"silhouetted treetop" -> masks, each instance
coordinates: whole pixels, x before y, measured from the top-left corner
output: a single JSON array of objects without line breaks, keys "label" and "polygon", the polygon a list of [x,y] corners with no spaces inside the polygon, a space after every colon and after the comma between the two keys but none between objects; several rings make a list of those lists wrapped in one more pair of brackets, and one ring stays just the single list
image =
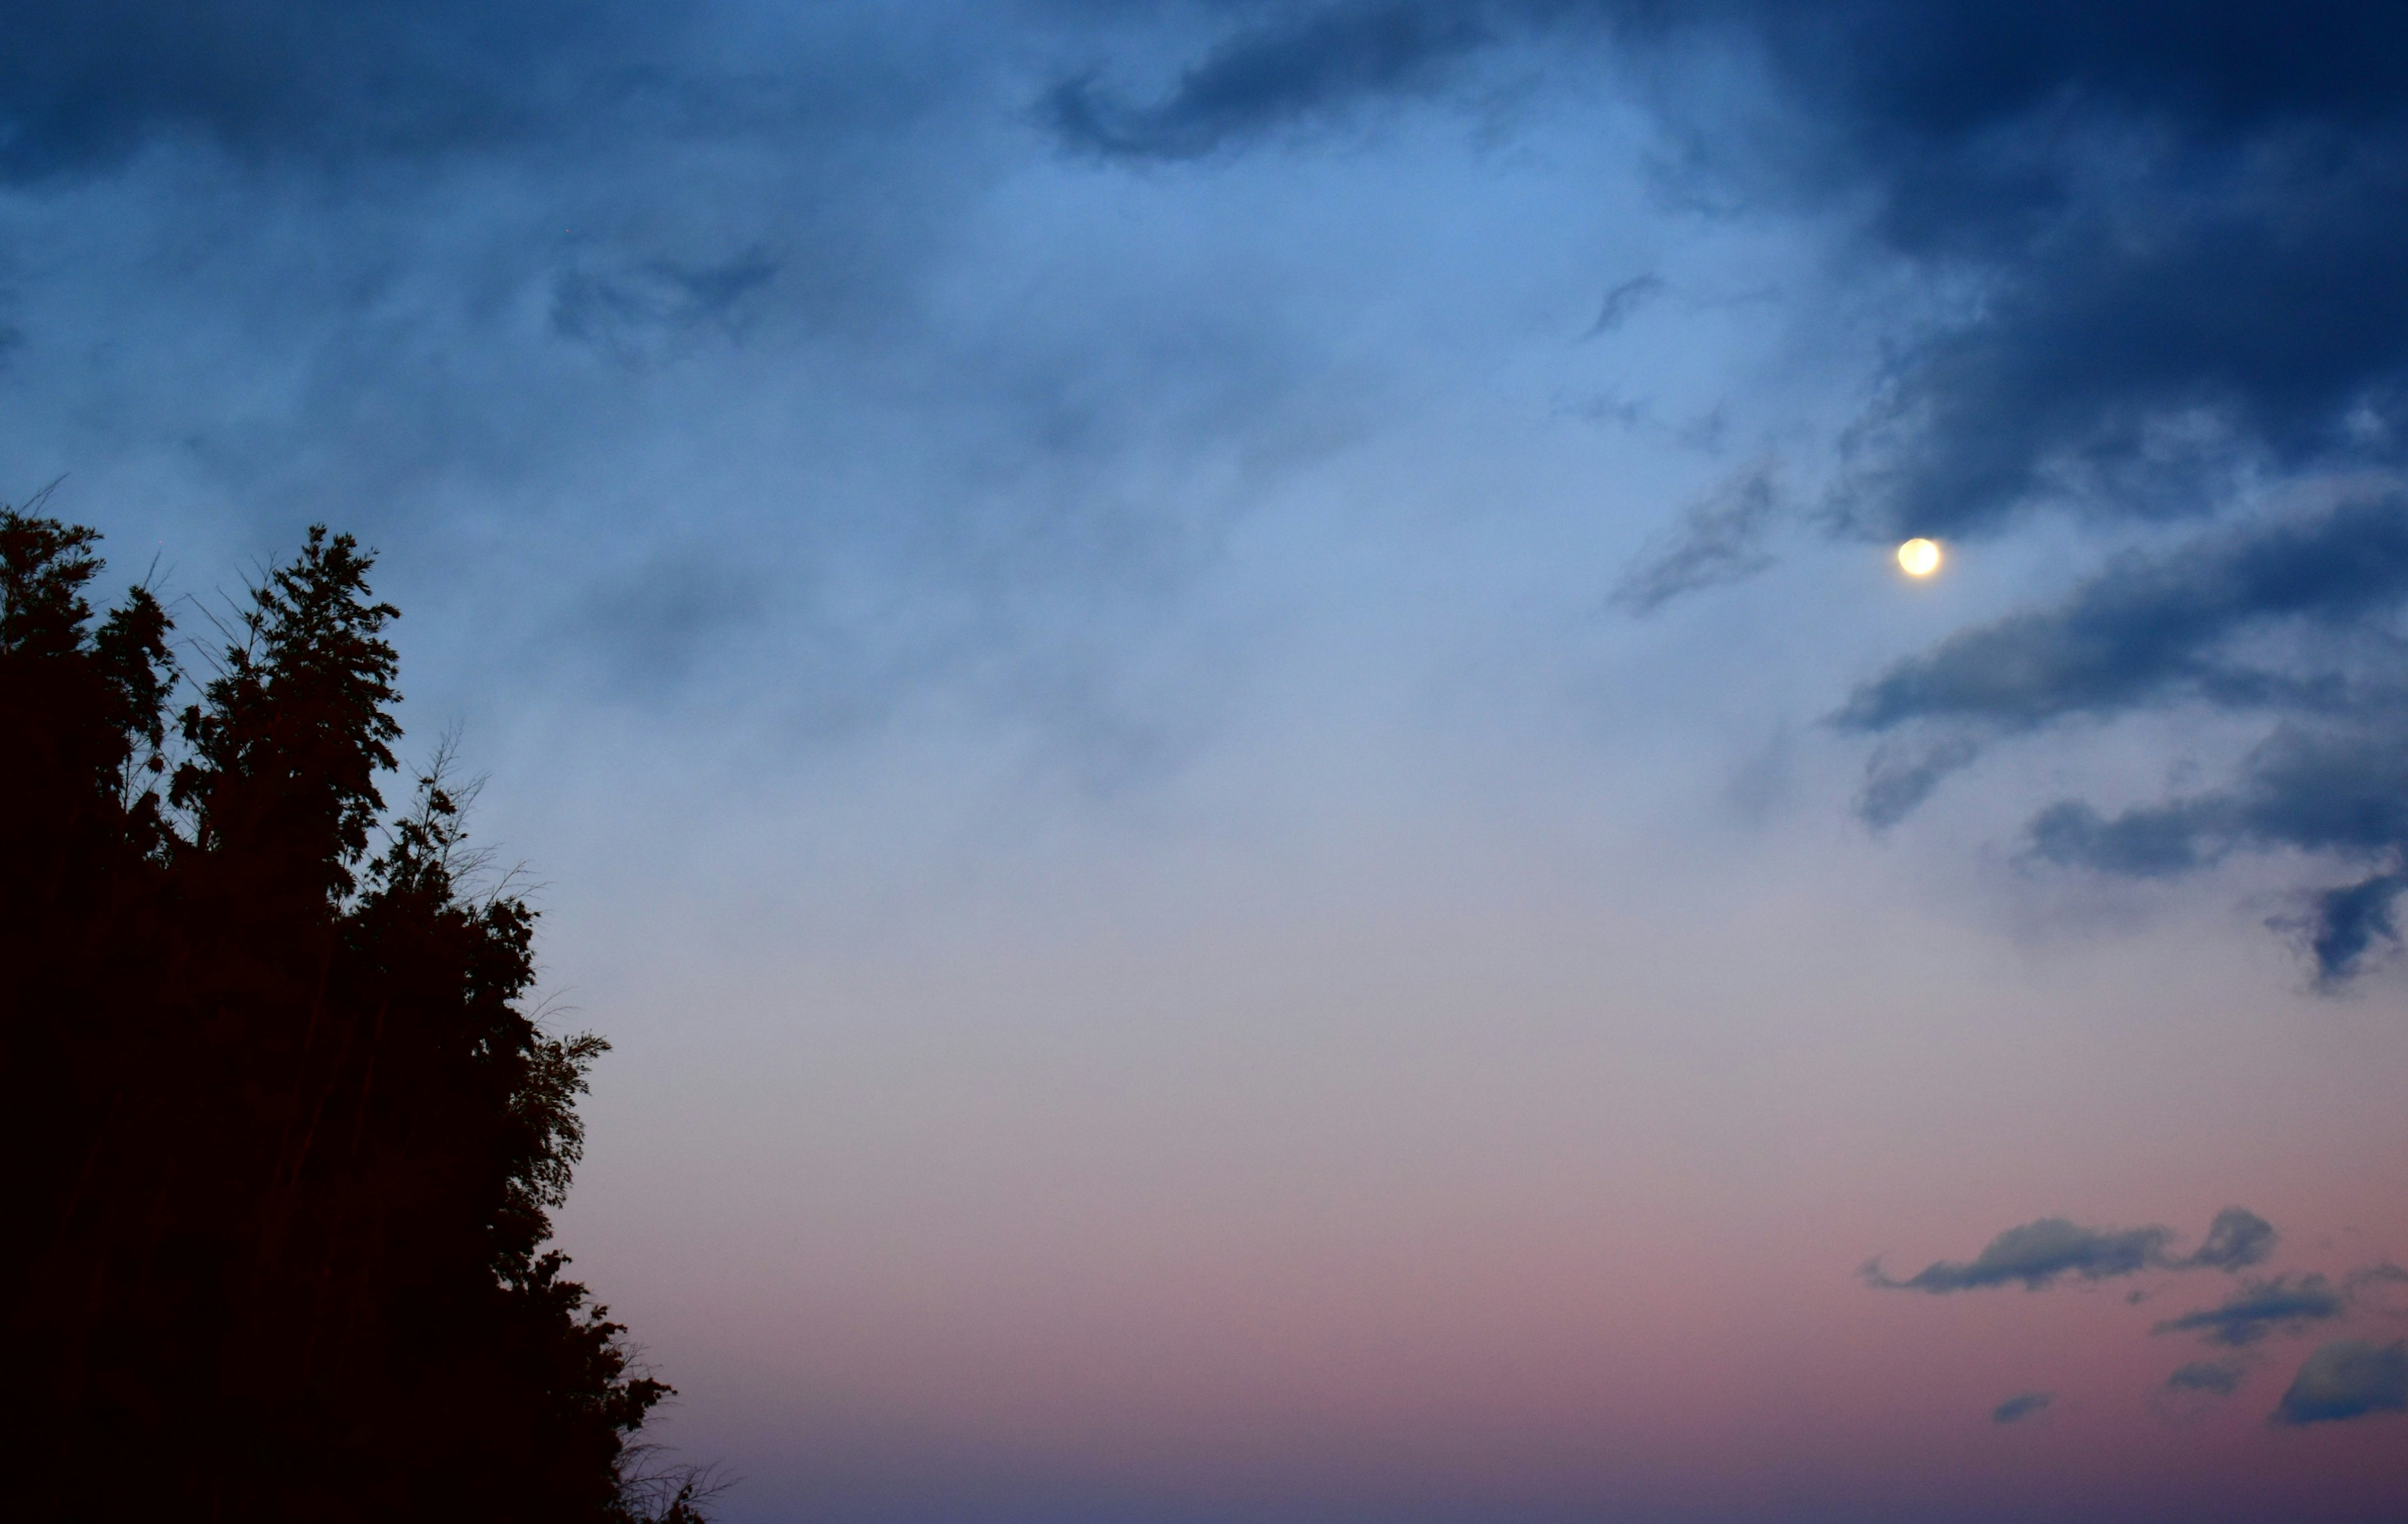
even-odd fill
[{"label": "silhouetted treetop", "polygon": [[320,526],[252,591],[210,676],[166,722],[179,685],[165,609],[142,586],[97,617],[90,589],[102,569],[93,530],[0,509],[0,1181],[26,1229],[0,1268],[0,1306],[22,1377],[7,1387],[9,1432],[30,1454],[19,1510],[29,1517],[293,1520],[693,1521],[700,1482],[646,1470],[630,1440],[670,1388],[631,1366],[623,1333],[546,1244],[584,1142],[575,1106],[602,1040],[546,1035],[522,1007],[533,980],[534,911],[503,888],[472,896],[460,790],[439,749],[400,816],[387,821],[379,782],[395,767],[397,658],[383,631],[398,611],[371,594],[372,554]]},{"label": "silhouetted treetop", "polygon": [[391,747],[401,732],[388,707],[398,701],[395,654],[381,633],[399,610],[370,599],[366,576],[374,562],[349,535],[332,536],[313,525],[299,557],[269,572],[239,617],[244,639],[224,648],[222,671],[180,717],[179,729],[192,755],[176,771],[169,801],[190,812],[197,846],[279,855],[296,871],[314,872],[327,894],[339,898],[356,887],[352,870],[365,852],[383,802],[375,779],[396,766]]}]

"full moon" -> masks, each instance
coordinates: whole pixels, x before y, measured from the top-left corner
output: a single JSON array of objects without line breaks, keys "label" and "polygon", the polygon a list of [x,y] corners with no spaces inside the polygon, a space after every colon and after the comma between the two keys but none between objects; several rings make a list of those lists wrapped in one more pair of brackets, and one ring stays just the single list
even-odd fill
[{"label": "full moon", "polygon": [[1938,568],[1942,560],[1942,551],[1935,541],[1925,538],[1915,538],[1906,541],[1897,550],[1897,559],[1899,566],[1908,575],[1919,578],[1928,576]]}]

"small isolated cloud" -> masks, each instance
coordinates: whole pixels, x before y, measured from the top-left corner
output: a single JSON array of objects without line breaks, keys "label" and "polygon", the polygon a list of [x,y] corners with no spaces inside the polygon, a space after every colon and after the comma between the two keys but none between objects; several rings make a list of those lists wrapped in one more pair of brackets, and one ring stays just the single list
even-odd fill
[{"label": "small isolated cloud", "polygon": [[2015,1424],[2031,1418],[2049,1406],[2053,1401],[2053,1394],[2042,1392],[2026,1392],[2010,1398],[1999,1404],[1990,1415],[1993,1423],[2000,1425]]},{"label": "small isolated cloud", "polygon": [[2375,1414],[2408,1411],[2408,1341],[2380,1346],[2361,1340],[2343,1339],[2327,1343],[2308,1357],[2270,1418],[2274,1423],[2294,1426],[2354,1419]]},{"label": "small isolated cloud", "polygon": [[2322,1275],[2311,1273],[2294,1281],[2283,1276],[2247,1282],[2220,1306],[2190,1312],[2155,1326],[2153,1333],[2200,1333],[2208,1343],[2236,1348],[2245,1347],[2276,1331],[2295,1334],[2305,1331],[2310,1324],[2338,1318],[2345,1313],[2345,1297]]},{"label": "small isolated cloud", "polygon": [[2015,1284],[2036,1291],[2069,1274],[2088,1282],[2129,1274],[2163,1265],[2172,1231],[2159,1226],[2117,1230],[2086,1228],[2061,1217],[2048,1217],[2003,1231],[1969,1263],[1936,1261],[1906,1280],[1893,1280],[1882,1272],[1878,1259],[1867,1265],[1862,1273],[1868,1284],[1881,1288],[1923,1290],[1936,1294]]},{"label": "small isolated cloud", "polygon": [[2222,1359],[2192,1362],[2181,1366],[2169,1375],[2165,1384],[2167,1390],[2180,1394],[2228,1398],[2246,1376],[2247,1367],[2244,1361],[2235,1357]]}]

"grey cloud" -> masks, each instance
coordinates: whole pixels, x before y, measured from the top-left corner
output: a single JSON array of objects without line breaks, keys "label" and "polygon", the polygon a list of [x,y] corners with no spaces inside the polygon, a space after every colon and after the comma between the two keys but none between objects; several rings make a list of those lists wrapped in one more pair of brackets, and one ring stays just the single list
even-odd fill
[{"label": "grey cloud", "polygon": [[2358,1340],[2344,1339],[2325,1344],[2305,1359],[2271,1417],[2274,1423],[2296,1426],[2354,1419],[2375,1414],[2408,1411],[2408,1343],[2397,1341],[2384,1346]]},{"label": "grey cloud", "polygon": [[[2396,684],[2396,642],[2385,623],[2408,598],[2408,497],[2392,489],[2363,492],[2325,511],[2224,531],[2152,560],[2128,559],[2086,581],[2058,604],[1964,631],[1861,686],[1834,718],[1844,730],[1894,736],[1871,761],[1858,810],[1875,826],[1894,824],[1993,737],[2177,700],[2282,717],[2275,730],[2247,755],[2229,786],[2108,815],[2083,800],[2062,800],[2037,814],[2028,828],[2035,859],[2126,877],[2172,878],[2212,865],[2237,850],[2290,847],[2367,864],[2372,873],[2313,897],[2297,925],[2323,981],[2345,979],[2377,942],[2398,940],[2391,908],[2408,883],[2399,871],[2408,824],[2408,697]],[[2251,654],[2279,636],[2288,654],[2276,662]]]},{"label": "grey cloud", "polygon": [[740,330],[743,306],[778,278],[783,263],[757,248],[712,263],[695,265],[655,260],[608,274],[577,268],[562,272],[553,282],[552,323],[560,334],[624,353],[637,352],[655,336],[711,328],[731,338]]},{"label": "grey cloud", "polygon": [[2344,1287],[2353,1305],[2394,1315],[2408,1314],[2408,1305],[2402,1305],[2393,1297],[2380,1294],[2378,1287],[2408,1286],[2408,1269],[2385,1261],[2360,1268],[2344,1277]]},{"label": "grey cloud", "polygon": [[2157,1226],[2118,1230],[2085,1228],[2062,1217],[2045,1218],[2000,1232],[1971,1262],[1936,1261],[1905,1281],[1887,1278],[1875,1260],[1861,1272],[1869,1285],[1886,1289],[1915,1289],[1937,1294],[2016,1284],[2036,1291],[2069,1274],[2088,1282],[2127,1275],[2162,1265],[2172,1232]]},{"label": "grey cloud", "polygon": [[654,698],[682,683],[716,648],[754,623],[771,596],[761,570],[690,547],[657,552],[641,562],[591,586],[557,637],[596,668],[612,695]]},{"label": "grey cloud", "polygon": [[1635,613],[1645,614],[1683,593],[1740,580],[1772,564],[1763,543],[1782,504],[1771,468],[1760,465],[1731,476],[1688,511],[1675,529],[1642,551],[1611,596],[1612,604]]},{"label": "grey cloud", "polygon": [[1046,93],[1041,118],[1068,142],[1111,155],[1145,159],[1184,159],[1208,154],[1232,142],[1364,99],[1430,84],[1456,61],[1496,39],[1484,5],[1432,5],[1422,0],[1330,6],[1292,14],[1264,28],[1240,32],[1185,72],[1167,99],[1143,108],[1117,100],[1093,75],[1063,80]]},{"label": "grey cloud", "polygon": [[2292,847],[2385,865],[2360,880],[2310,894],[2300,915],[2275,918],[2274,927],[2297,933],[2324,984],[2338,984],[2358,970],[2378,943],[2399,942],[2394,908],[2408,881],[2396,866],[2408,841],[2408,715],[2360,725],[2286,726],[2248,755],[2232,787],[2105,816],[2080,801],[2060,801],[2035,817],[2030,832],[2033,855],[2044,861],[2129,877],[2170,877],[2207,866],[2242,848]]},{"label": "grey cloud", "polygon": [[2272,1332],[2302,1333],[2311,1324],[2341,1317],[2346,1310],[2344,1296],[2323,1275],[2310,1273],[2295,1282],[2281,1276],[2246,1283],[2220,1305],[2189,1313],[2156,1325],[2153,1333],[2198,1333],[2209,1344],[2239,1348],[2258,1343]]},{"label": "grey cloud", "polygon": [[2172,1255],[2172,1230],[2156,1226],[2128,1229],[2091,1229],[2061,1217],[2044,1218],[2000,1232],[1971,1262],[1936,1261],[1908,1279],[1895,1280],[1884,1272],[1877,1258],[1859,1272],[1869,1285],[1885,1289],[1916,1289],[1937,1294],[2017,1284],[2037,1291],[2068,1274],[2087,1282],[2120,1277],[2148,1270],[2237,1269],[2262,1261],[2278,1236],[2271,1224],[2243,1207],[2221,1210],[2198,1250],[2189,1256]]},{"label": "grey cloud", "polygon": [[2199,1249],[2180,1262],[2186,1268],[2194,1267],[2236,1270],[2262,1263],[2271,1254],[2280,1235],[2270,1222],[2244,1208],[2230,1207],[2218,1212]]},{"label": "grey cloud", "polygon": [[2010,1398],[2000,1403],[1991,1413],[1991,1422],[2000,1425],[2010,1425],[2031,1419],[2053,1402],[2053,1394],[2042,1392],[2027,1392]]},{"label": "grey cloud", "polygon": [[[2373,495],[2317,521],[2266,517],[2245,485],[2408,467],[2408,294],[2397,252],[2408,240],[2408,11],[2332,1],[2098,6],[2054,0],[2018,8],[1866,0],[1834,8],[1738,0],[1342,0],[1315,7],[1252,9],[1158,101],[1136,105],[1079,80],[1051,97],[1063,139],[1107,155],[1186,158],[1462,84],[1496,48],[1544,37],[1561,68],[1626,71],[1698,150],[1698,170],[1777,203],[1865,206],[1868,240],[1980,293],[1961,316],[1910,338],[1848,439],[1849,471],[1823,506],[1827,525],[1843,536],[1983,538],[2042,509],[2104,521],[2243,520],[2167,556],[2118,566],[2061,605],[1965,632],[1856,692],[1840,722],[1868,734],[1921,729],[1876,757],[1857,807],[1876,827],[1899,821],[1993,736],[2179,701],[2275,718],[2320,712],[2332,733],[2282,743],[2349,755],[2408,734],[2408,686],[2347,673],[2343,656],[2384,644],[2408,579],[2408,513],[2397,493]],[[2264,771],[2236,791],[2110,820],[2071,805],[2036,823],[2038,855],[2132,876],[2176,876],[2243,844],[2315,847]],[[2358,874],[2313,899],[2298,925],[2322,981],[2338,983],[2395,937],[2407,840],[2387,828],[2358,832]],[[1747,516],[1707,513],[1626,578],[1616,600],[1638,612],[1761,564]],[[1760,65],[1792,131],[1725,133],[1672,79],[1700,43]],[[2244,659],[2234,644],[2281,623],[2309,625],[2334,662],[2284,671]],[[2376,768],[2351,797],[2370,804],[2386,784]]]},{"label": "grey cloud", "polygon": [[1980,755],[1982,744],[1979,736],[1962,730],[1886,742],[1876,748],[1855,804],[1857,814],[1877,830],[1899,822],[1924,801],[1946,777],[1971,765]]},{"label": "grey cloud", "polygon": [[1598,317],[1585,337],[1594,338],[1618,328],[1637,310],[1666,289],[1666,281],[1652,272],[1624,280],[1611,289],[1604,298]]},{"label": "grey cloud", "polygon": [[1857,689],[1835,718],[1844,728],[1878,734],[1915,721],[1968,720],[2004,730],[2026,729],[2071,715],[2110,713],[2179,696],[2238,708],[2334,697],[2334,686],[2250,669],[2226,652],[2234,639],[2284,621],[2335,630],[2408,599],[2408,496],[2386,490],[2361,496],[2322,514],[2247,527],[2191,544],[2154,561],[2128,557],[2089,579],[2054,609],[2026,611],[1958,634]]},{"label": "grey cloud", "polygon": [[[1978,316],[1938,336],[1898,366],[1888,406],[1867,421],[1868,461],[1842,519],[1871,533],[1970,533],[2069,494],[2099,514],[2184,514],[2208,507],[2228,467],[2258,454],[2286,464],[2396,454],[2397,445],[2344,422],[2364,409],[2391,419],[2408,369],[2408,291],[2393,277],[2393,253],[2408,228],[2401,141],[2408,137],[2408,23],[2363,6],[2239,0],[2185,7],[2045,3],[2007,23],[1985,7],[1869,0],[1834,9],[1734,0],[1342,0],[1253,13],[1152,104],[1130,104],[1082,78],[1048,95],[1048,120],[1068,143],[1129,158],[1186,158],[1456,83],[1493,47],[1540,37],[1595,67],[1672,56],[1660,43],[1725,42],[1764,65],[1797,122],[1779,148],[1728,146],[1722,167],[1741,182],[1818,195],[1871,191],[1873,236],[1902,253],[1984,274],[1991,291]],[[1658,106],[1711,140],[1680,90],[1666,89]]]},{"label": "grey cloud", "polygon": [[2226,1397],[2234,1392],[2245,1378],[2248,1367],[2244,1361],[2236,1357],[2222,1359],[2192,1362],[2179,1367],[2169,1375],[2165,1384],[2168,1390],[2177,1393]]},{"label": "grey cloud", "polygon": [[2318,984],[2329,988],[2342,985],[2365,966],[2367,955],[2380,943],[2397,944],[2400,941],[2395,904],[2403,891],[2408,891],[2408,873],[2380,872],[2358,883],[2311,895],[2307,913],[2298,917],[2275,917],[2271,923],[2275,928],[2298,931],[2318,972]]},{"label": "grey cloud", "polygon": [[545,125],[561,127],[644,91],[692,19],[690,7],[552,0],[503,7],[377,0],[329,7],[294,3],[194,7],[164,0],[34,0],[10,9],[10,46],[0,57],[0,180],[33,180],[106,169],[162,136],[203,137],[242,155],[340,159],[377,154],[441,152],[521,138]]}]

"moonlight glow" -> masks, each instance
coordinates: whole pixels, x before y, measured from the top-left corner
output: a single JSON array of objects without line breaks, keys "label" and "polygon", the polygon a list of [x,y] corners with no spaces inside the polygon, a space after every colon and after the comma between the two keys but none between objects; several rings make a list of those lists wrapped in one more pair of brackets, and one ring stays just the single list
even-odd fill
[{"label": "moonlight glow", "polygon": [[1932,539],[1916,538],[1906,541],[1898,548],[1897,559],[1899,566],[1908,575],[1919,578],[1928,576],[1938,568],[1942,560],[1941,549]]}]

